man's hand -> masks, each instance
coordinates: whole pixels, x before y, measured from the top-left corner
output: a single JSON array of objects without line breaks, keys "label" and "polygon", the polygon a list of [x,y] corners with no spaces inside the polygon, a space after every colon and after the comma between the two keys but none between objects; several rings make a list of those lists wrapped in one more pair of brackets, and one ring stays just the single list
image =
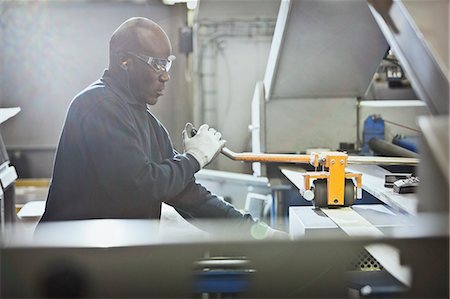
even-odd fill
[{"label": "man's hand", "polygon": [[195,157],[195,158],[199,163],[201,168],[205,167],[208,164],[215,158],[224,146],[226,142],[225,140],[221,140],[221,133],[212,128],[205,124],[203,124],[198,130],[195,136],[189,137],[186,128],[183,132],[183,145],[186,153],[188,153]]},{"label": "man's hand", "polygon": [[286,233],[286,232],[279,230],[273,229],[269,227],[267,231],[267,235],[268,239],[277,240],[289,240],[290,238],[289,234]]},{"label": "man's hand", "polygon": [[258,240],[262,240],[266,239],[271,240],[289,240],[290,238],[289,234],[283,231],[277,230],[270,227],[266,224],[262,222],[258,222],[253,225],[251,229],[251,233],[252,237]]}]

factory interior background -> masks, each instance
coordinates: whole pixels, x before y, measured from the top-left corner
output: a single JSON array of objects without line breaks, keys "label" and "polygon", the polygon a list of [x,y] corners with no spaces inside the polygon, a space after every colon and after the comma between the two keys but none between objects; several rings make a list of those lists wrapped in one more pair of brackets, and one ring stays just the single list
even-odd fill
[{"label": "factory interior background", "polygon": [[[1,165],[0,169],[1,191],[0,298],[85,297],[141,297],[250,298],[272,297],[323,298],[449,298],[449,119],[449,0],[132,0],[90,1],[86,0],[36,1],[0,1],[0,51]],[[99,78],[108,66],[110,34],[130,17],[146,17],[158,23],[168,35],[175,56],[164,95],[149,109],[166,128],[176,151],[184,152],[182,132],[188,122],[197,127],[205,123],[219,131],[235,158],[222,154],[195,175],[197,181],[244,213],[248,213],[284,235],[272,236],[252,234],[251,241],[224,231],[208,237],[199,224],[188,222],[170,206],[163,205],[161,220],[104,220],[109,222],[56,223],[43,243],[34,243],[34,230],[44,211],[58,143],[70,103],[77,94]],[[328,197],[335,189],[330,177],[336,173],[329,159],[346,156],[339,177],[344,200],[338,204]],[[288,161],[282,155],[305,157],[302,163]],[[240,152],[252,157],[245,162],[239,161]],[[220,227],[230,225],[219,221],[207,225]],[[258,154],[272,154],[268,163]],[[317,171],[326,173],[316,179]]]}]

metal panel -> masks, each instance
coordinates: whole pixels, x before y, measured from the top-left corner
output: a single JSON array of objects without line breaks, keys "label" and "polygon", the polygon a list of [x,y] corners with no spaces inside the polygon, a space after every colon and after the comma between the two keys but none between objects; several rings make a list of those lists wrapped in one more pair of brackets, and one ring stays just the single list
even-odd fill
[{"label": "metal panel", "polygon": [[449,0],[409,0],[402,2],[410,14],[419,30],[423,36],[424,40],[433,56],[449,79],[449,38]]},{"label": "metal panel", "polygon": [[[166,243],[143,246],[138,246],[79,248],[74,247],[60,248],[20,247],[0,248],[0,254],[2,258],[1,268],[2,298],[39,298],[58,297],[103,298],[115,297],[126,298],[179,298],[204,297],[197,287],[202,280],[199,274],[212,272],[211,281],[224,290],[210,293],[208,297],[233,296],[240,298],[345,298],[348,292],[345,271],[353,257],[359,253],[364,242],[357,240],[308,240],[303,242],[273,241],[248,242],[224,239],[219,242],[197,243]],[[116,220],[116,231],[128,233],[127,226]],[[238,284],[243,286],[241,291],[229,293],[229,286]],[[245,262],[240,264],[216,265],[221,261],[232,261],[239,260]],[[208,270],[198,266],[209,262],[216,262],[209,264]],[[144,223],[138,231],[143,232],[146,227]],[[148,235],[157,235],[148,230]],[[332,255],[329,248],[333,248]]]},{"label": "metal panel", "polygon": [[[251,124],[249,128],[251,132],[252,142],[252,151],[255,153],[260,153],[265,152],[266,138],[266,131],[265,127],[266,123],[265,114],[266,116],[265,105],[264,85],[262,81],[261,81],[256,84],[256,85],[251,105]],[[255,162],[252,164],[253,174],[257,176],[261,176],[264,171],[260,162]]]},{"label": "metal panel", "polygon": [[298,99],[269,101],[267,104],[266,111],[266,152],[284,152],[297,153],[302,152],[311,147],[326,147],[332,149],[338,148],[340,142],[356,142],[356,102],[354,98],[342,99],[333,98],[331,99],[310,99],[296,100]]},{"label": "metal panel", "polygon": [[[276,34],[283,34],[281,46],[278,53],[272,51],[268,61],[278,58],[278,64],[271,82],[273,87],[269,95],[269,99],[304,98],[337,98],[362,96],[365,92],[374,73],[388,47],[382,34],[368,8],[366,1],[360,0],[341,0],[337,1],[319,0],[292,0],[286,21],[285,29]],[[268,84],[270,78],[265,78],[266,89]],[[283,22],[285,18],[279,17],[278,22]],[[274,41],[278,39],[275,35]]]},{"label": "metal panel", "polygon": [[274,79],[277,68],[279,62],[281,49],[284,37],[287,24],[287,21],[292,2],[289,0],[283,0],[280,5],[280,8],[278,14],[273,38],[270,50],[269,57],[266,68],[264,79],[265,97],[267,101],[269,100],[274,83]]},{"label": "metal panel", "polygon": [[421,139],[421,162],[418,172],[420,178],[422,179],[419,186],[418,196],[421,199],[418,204],[418,212],[429,212],[446,213],[448,216],[449,206],[449,166],[450,162],[449,153],[449,118],[444,115],[439,117],[423,117],[419,118],[419,124],[420,128],[423,133]]},{"label": "metal panel", "polygon": [[262,18],[270,18],[275,17],[279,6],[280,0],[229,0],[225,1],[219,0],[200,0],[197,8],[196,15],[196,20],[228,20],[231,18],[238,19],[259,17]]},{"label": "metal panel", "polygon": [[379,166],[373,165],[352,165],[346,168],[352,172],[359,172],[363,174],[363,189],[371,194],[382,202],[389,206],[394,210],[404,213],[415,215],[417,214],[417,206],[419,202],[418,198],[415,193],[405,194],[401,194],[394,192],[392,188],[388,188],[384,187],[384,176],[390,172]]},{"label": "metal panel", "polygon": [[449,2],[445,0],[421,1],[387,1],[382,3],[370,0],[372,12],[382,31],[405,70],[417,95],[427,103],[432,113],[437,114],[449,114],[448,44],[449,34],[448,28],[449,24],[448,17]]}]

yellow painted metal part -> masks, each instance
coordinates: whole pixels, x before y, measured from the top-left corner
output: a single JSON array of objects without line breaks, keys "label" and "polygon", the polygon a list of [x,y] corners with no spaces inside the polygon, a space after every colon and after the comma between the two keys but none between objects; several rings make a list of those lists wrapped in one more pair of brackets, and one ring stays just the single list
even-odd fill
[{"label": "yellow painted metal part", "polygon": [[[303,172],[305,190],[309,190],[311,187],[311,183],[313,179],[328,179],[329,177],[329,173],[327,172],[305,172],[304,174]],[[345,172],[345,175],[344,175],[346,179],[350,179],[354,178],[356,181],[356,185],[358,188],[362,188],[362,174],[360,173]]]},{"label": "yellow painted metal part", "polygon": [[328,179],[329,174],[327,173],[329,172],[307,172],[303,174],[304,180],[304,184],[305,190],[310,190],[311,188],[311,183],[312,179],[321,179],[319,178]]},{"label": "yellow painted metal part", "polygon": [[[354,178],[358,189],[362,188],[362,173],[346,173],[345,168],[348,163],[374,163],[385,157],[376,157],[369,160],[365,157],[349,157],[347,153],[339,152],[326,152],[318,153],[314,152],[309,155],[275,154],[235,153],[227,148],[223,148],[222,153],[231,159],[236,161],[259,162],[270,163],[268,162],[285,163],[308,163],[316,168],[322,165],[326,170],[319,172],[308,172],[304,174],[304,186],[305,190],[310,190],[312,180],[322,178],[327,180],[327,202],[329,206],[343,206],[345,203],[345,179]],[[389,158],[392,160],[380,160],[384,163],[389,164],[395,162],[400,163],[415,163],[418,161],[401,160],[405,158]]]},{"label": "yellow painted metal part", "polygon": [[360,173],[351,173],[347,172],[346,174],[345,172],[345,178],[355,178],[356,182],[356,187],[358,188],[362,188],[362,174]]},{"label": "yellow painted metal part", "polygon": [[311,190],[311,185],[313,179],[327,179],[327,200],[328,206],[343,206],[345,202],[345,179],[355,179],[357,188],[362,188],[362,174],[360,173],[345,172],[345,167],[347,166],[348,156],[346,153],[336,152],[327,152],[321,154],[319,158],[316,154],[311,154],[311,164],[314,165],[316,161],[320,162],[329,171],[313,172],[308,172],[304,173],[304,184],[305,190]]},{"label": "yellow painted metal part", "polygon": [[327,183],[328,197],[328,205],[344,205],[345,181],[345,168],[347,164],[347,154],[342,153],[338,152],[328,152],[326,158],[325,165],[329,170],[329,175]]}]

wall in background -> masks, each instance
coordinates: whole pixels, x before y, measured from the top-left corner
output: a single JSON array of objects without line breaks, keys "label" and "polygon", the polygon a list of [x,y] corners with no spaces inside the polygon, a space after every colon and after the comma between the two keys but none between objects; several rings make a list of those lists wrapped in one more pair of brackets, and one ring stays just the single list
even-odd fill
[{"label": "wall in background", "polygon": [[[199,5],[195,21],[196,25],[196,46],[194,55],[196,70],[194,96],[194,112],[196,125],[207,123],[219,130],[227,141],[227,147],[237,152],[251,151],[251,134],[248,128],[251,122],[251,103],[257,82],[263,80],[267,63],[280,2],[275,0],[230,0],[226,1],[202,0]],[[250,163],[244,163],[234,162],[220,154],[217,159],[211,163],[210,168],[243,173],[252,173]]]}]

